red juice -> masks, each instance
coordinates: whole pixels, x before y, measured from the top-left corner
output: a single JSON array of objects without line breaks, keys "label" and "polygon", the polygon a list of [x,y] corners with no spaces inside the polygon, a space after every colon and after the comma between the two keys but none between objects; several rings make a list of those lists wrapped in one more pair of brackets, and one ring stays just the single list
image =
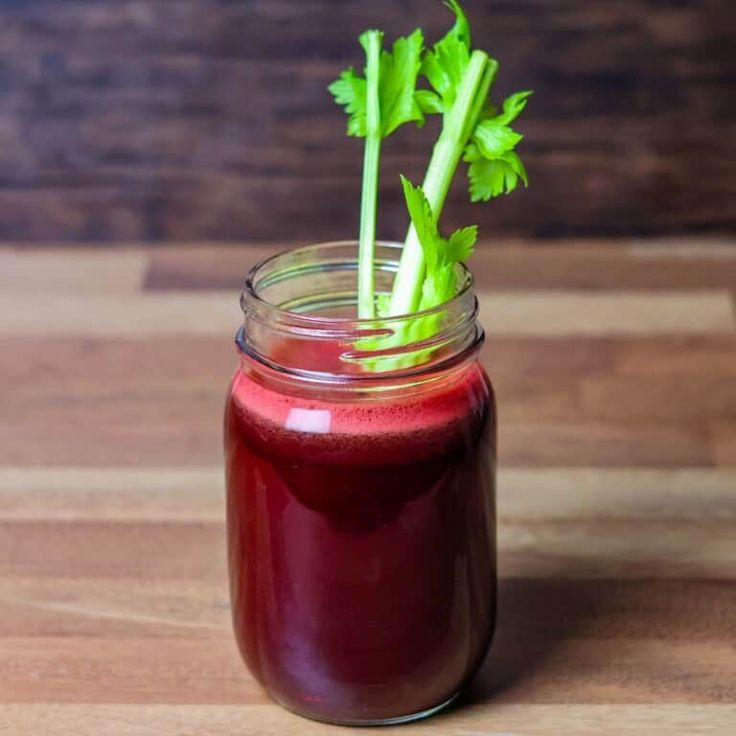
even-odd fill
[{"label": "red juice", "polygon": [[251,672],[278,702],[303,715],[332,722],[369,724],[429,712],[451,699],[480,666],[490,643],[495,615],[495,541],[494,537],[495,411],[490,383],[476,362],[453,368],[427,385],[385,395],[335,400],[280,390],[263,381],[246,357],[232,380],[225,417],[229,558],[234,627],[239,648]]}]

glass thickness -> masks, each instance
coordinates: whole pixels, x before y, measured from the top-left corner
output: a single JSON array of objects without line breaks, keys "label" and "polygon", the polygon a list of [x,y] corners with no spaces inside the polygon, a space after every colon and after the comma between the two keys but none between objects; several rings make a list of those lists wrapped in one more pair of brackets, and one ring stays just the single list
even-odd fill
[{"label": "glass thickness", "polygon": [[[400,722],[430,715],[451,701],[479,667],[491,642],[495,614],[495,409],[490,382],[476,359],[483,332],[478,327],[471,281],[439,318],[445,334],[432,345],[403,345],[392,353],[395,340],[373,341],[364,363],[354,357],[364,331],[375,333],[377,324],[354,320],[357,245],[342,243],[297,250],[258,266],[250,274],[242,300],[246,320],[237,340],[240,362],[230,385],[225,412],[225,441],[229,569],[234,630],[241,653],[251,672],[277,702],[304,716],[334,723],[362,725]],[[388,275],[398,260],[398,250],[386,244],[379,249]],[[390,353],[383,370],[376,371],[376,354]],[[294,304],[311,304],[301,312],[292,310]],[[391,330],[401,333],[400,320]]]}]

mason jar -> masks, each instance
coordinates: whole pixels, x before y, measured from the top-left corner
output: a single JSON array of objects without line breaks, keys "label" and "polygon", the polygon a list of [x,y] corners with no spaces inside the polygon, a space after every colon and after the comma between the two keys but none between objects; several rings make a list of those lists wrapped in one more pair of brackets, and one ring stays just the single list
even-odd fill
[{"label": "mason jar", "polygon": [[[450,302],[413,316],[356,319],[358,244],[341,242],[299,248],[265,260],[249,272],[241,299],[245,322],[236,337],[239,361],[229,389],[225,417],[228,548],[232,611],[236,640],[248,668],[274,700],[300,715],[333,723],[361,725],[397,723],[430,715],[450,703],[480,666],[491,641],[495,616],[495,405],[490,382],[477,357],[483,340],[470,271],[457,265],[458,292]],[[379,293],[388,294],[399,262],[400,245],[378,244],[375,282]]]}]

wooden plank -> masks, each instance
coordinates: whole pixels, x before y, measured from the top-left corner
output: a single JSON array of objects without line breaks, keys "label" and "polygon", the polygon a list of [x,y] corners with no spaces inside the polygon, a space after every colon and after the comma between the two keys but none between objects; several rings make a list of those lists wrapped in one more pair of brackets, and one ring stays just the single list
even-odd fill
[{"label": "wooden plank", "polygon": [[144,288],[151,291],[218,290],[241,290],[247,272],[257,263],[289,248],[298,247],[298,243],[281,243],[270,244],[240,243],[197,245],[162,245],[151,250],[144,282]]},{"label": "wooden plank", "polygon": [[[407,736],[423,736],[435,732],[448,736],[546,736],[563,733],[572,736],[639,736],[643,733],[672,736],[692,736],[696,733],[711,736],[731,736],[736,719],[736,706],[723,704],[626,704],[606,705],[493,703],[492,707],[475,706],[455,708],[426,722],[383,728],[383,733]],[[152,732],[160,736],[196,736],[215,734],[222,736],[279,736],[296,733],[302,736],[351,735],[356,729],[325,725],[300,718],[275,705],[100,705],[0,704],[0,720],[9,725],[17,736],[35,736],[41,732],[50,736],[65,736],[70,733],[93,733],[97,736],[146,736]]]},{"label": "wooden plank", "polygon": [[53,519],[57,521],[91,520],[128,521],[178,521],[182,520],[221,521],[224,517],[224,472],[221,466],[180,468],[140,468],[122,467],[104,468],[72,467],[18,467],[0,466],[0,519],[7,520]]},{"label": "wooden plank", "polygon": [[[50,400],[54,391],[76,398],[102,397],[106,385],[114,385],[116,390],[108,393],[110,399],[117,393],[164,394],[189,387],[193,394],[227,380],[236,365],[236,353],[231,337],[149,338],[46,338],[42,347],[34,337],[0,337],[4,382],[0,387],[5,402],[22,391],[27,402],[38,395]],[[481,356],[494,382],[510,385],[517,379],[545,379],[553,383],[560,380],[620,376],[623,380],[656,378],[681,379],[683,389],[692,380],[732,378],[736,375],[736,333],[717,335],[679,336],[675,335],[594,337],[580,336],[544,337],[521,337],[489,334]],[[49,355],[54,355],[54,371],[47,370]]]},{"label": "wooden plank", "polygon": [[[33,364],[43,365],[44,358],[18,366],[18,375],[8,376],[1,392],[7,424],[0,428],[0,455],[6,463],[91,465],[144,463],[150,465],[180,462],[191,465],[216,463],[221,457],[221,419],[224,392],[235,355],[225,340],[211,346],[211,365],[190,355],[172,376],[167,375],[174,356],[189,346],[183,343],[178,351],[143,342],[118,365],[107,369],[100,364],[125,352],[105,342],[85,366],[85,349],[65,351],[69,361],[55,373],[35,373]],[[661,380],[634,377],[566,378],[555,374],[525,377],[522,369],[514,376],[515,352],[506,359],[501,344],[490,347],[501,419],[500,438],[504,464],[706,465],[715,462],[710,426],[715,427],[721,465],[734,453],[726,434],[734,414],[733,379],[674,377]],[[60,426],[74,426],[74,433],[58,432]],[[552,361],[559,350],[550,352],[544,359]],[[720,416],[722,424],[712,424]]]},{"label": "wooden plank", "polygon": [[[655,569],[662,575],[701,573],[719,577],[734,571],[734,551],[727,534],[713,537],[713,530],[731,523],[736,512],[732,493],[736,479],[732,471],[681,469],[670,471],[567,468],[503,469],[499,479],[499,508],[501,551],[508,575],[648,575]],[[125,576],[134,570],[155,576],[188,576],[209,581],[223,569],[216,551],[223,516],[222,483],[217,469],[195,469],[189,482],[181,482],[187,471],[156,469],[150,471],[117,469],[104,470],[56,469],[16,469],[0,474],[0,517],[7,523],[6,569],[30,575],[54,573],[65,575],[70,565],[88,575]],[[172,547],[177,535],[198,561],[190,571]],[[83,530],[101,549],[93,560],[85,560],[86,544],[77,536]],[[141,537],[141,551],[123,560],[118,552]],[[31,547],[17,549],[13,540],[22,538]],[[169,516],[168,512],[181,496],[181,507]],[[58,546],[64,553],[47,552],[48,548]],[[157,559],[148,564],[140,556]]]},{"label": "wooden plank", "polygon": [[[527,241],[503,239],[479,242],[471,262],[478,289],[529,290],[548,289],[669,290],[736,289],[736,244],[733,239],[651,239],[642,244],[627,246],[628,241],[563,240],[543,247],[530,247]],[[162,246],[152,251],[145,281],[146,288],[152,290],[184,290],[239,289],[248,269],[258,261],[296,244],[233,244],[226,245],[192,245]]]},{"label": "wooden plank", "polygon": [[596,466],[633,467],[642,466],[672,468],[684,466],[706,467],[716,464],[715,452],[706,421],[656,421],[619,419],[595,420],[565,420],[528,417],[521,419],[516,418],[505,420],[500,406],[499,461],[501,465],[526,466]]},{"label": "wooden plank", "polygon": [[[491,334],[532,336],[692,334],[733,331],[735,324],[731,299],[727,291],[705,290],[697,293],[671,291],[646,294],[628,292],[604,293],[588,293],[569,291],[525,292],[480,292],[481,321]],[[17,296],[0,293],[0,335],[117,337],[148,336],[225,336],[232,335],[241,321],[236,292],[172,292],[162,293],[147,292],[141,295],[109,295],[51,294],[18,310]]]},{"label": "wooden plank", "polygon": [[[141,290],[148,259],[146,252],[140,248],[120,248],[100,250],[75,248],[55,249],[37,249],[0,247],[0,291],[17,299],[16,308],[33,308],[31,300],[39,300],[42,304],[48,296],[63,293],[105,294],[114,293],[134,293]],[[26,304],[24,298],[30,300]]]},{"label": "wooden plank", "polygon": [[[720,437],[719,463],[726,465],[736,455],[724,435],[733,415],[726,398],[732,390],[732,367],[736,360],[736,336],[701,336],[686,338],[676,336],[599,338],[577,337],[548,338],[490,337],[483,356],[495,381],[499,399],[501,460],[504,465],[596,465],[673,467],[679,465],[706,466],[716,463],[713,441]],[[41,350],[37,338],[0,337],[0,351],[5,357],[0,397],[6,422],[0,426],[0,461],[13,465],[132,466],[213,465],[221,461],[221,419],[225,389],[236,361],[235,350],[227,337],[161,338],[47,338]],[[663,376],[661,390],[653,377]]]},{"label": "wooden plank", "polygon": [[615,374],[624,375],[649,377],[660,376],[676,376],[687,377],[708,375],[714,377],[719,376],[736,378],[736,335],[732,334],[719,337],[691,337],[668,340],[652,338],[620,343],[615,350],[616,355],[612,359],[615,363]]},{"label": "wooden plank", "polygon": [[[104,648],[95,637],[7,637],[2,640],[4,657],[0,663],[4,699],[9,702],[44,703],[76,703],[83,691],[85,703],[194,704],[205,702],[224,704],[266,703],[267,697],[244,668],[231,638],[192,639],[126,638],[105,637]],[[736,666],[733,651],[721,641],[630,639],[613,637],[597,639],[569,639],[550,643],[519,639],[497,640],[495,662],[491,657],[466,697],[471,703],[483,701],[523,703],[731,703]],[[514,649],[520,661],[515,670],[506,668]]]},{"label": "wooden plank", "polygon": [[685,380],[681,377],[639,377],[601,376],[567,377],[558,374],[545,377],[499,377],[494,384],[498,400],[505,418],[512,420],[528,418],[536,414],[539,419],[584,420],[618,420],[627,418],[634,422],[642,420],[647,422],[683,420],[698,420],[736,417],[736,379],[705,376],[695,376]]},{"label": "wooden plank", "polygon": [[698,524],[664,521],[659,525],[653,523],[637,525],[632,522],[598,521],[585,523],[572,520],[566,522],[533,524],[508,522],[499,527],[499,564],[506,574],[514,576],[615,577],[673,577],[682,576],[712,578],[728,580],[736,576],[733,544],[723,539],[713,539],[711,535],[728,535],[734,523],[710,523],[707,529],[701,529]]},{"label": "wooden plank", "polygon": [[242,663],[233,638],[216,636],[207,638],[115,637],[39,637],[2,637],[3,656],[0,662],[3,700],[7,702],[79,702],[80,697],[87,703],[191,703],[214,702],[226,704],[265,702],[265,697]]},{"label": "wooden plank", "polygon": [[36,576],[6,575],[0,582],[0,642],[2,637],[113,637],[194,638],[231,637],[230,608],[227,585],[222,576],[213,576],[212,580],[176,579],[151,579],[77,576],[71,571],[65,576]]},{"label": "wooden plank", "polygon": [[[557,467],[534,468],[501,467],[498,474],[498,513],[501,521],[577,519],[583,521],[597,518],[618,521],[689,521],[726,520],[736,515],[736,471],[732,469],[675,468],[671,469]],[[152,468],[7,467],[0,467],[0,521],[221,522],[224,517],[223,472],[221,466]]]},{"label": "wooden plank", "polygon": [[1,342],[3,355],[8,355],[0,395],[5,421],[0,427],[0,457],[5,464],[101,466],[108,465],[213,465],[222,461],[221,425],[225,391],[237,359],[231,339],[217,338],[193,343],[189,340],[161,337],[147,340],[85,339],[48,339],[40,350],[37,339],[17,338]]},{"label": "wooden plank", "polygon": [[496,658],[489,657],[484,668],[471,686],[468,696],[469,702],[489,705],[496,702],[647,703],[729,703],[733,703],[734,649],[723,641],[693,642],[686,640],[662,642],[656,639],[575,639],[553,642],[521,636],[505,642],[500,636],[494,651]]},{"label": "wooden plank", "polygon": [[721,641],[726,648],[736,644],[736,625],[731,614],[736,604],[736,591],[731,579],[683,578],[595,578],[554,576],[522,577],[509,575],[501,568],[497,630],[497,642],[503,642],[486,664],[481,680],[491,674],[497,678],[507,663],[513,671],[513,661],[505,661],[504,654],[513,660],[513,653],[505,647],[528,640],[536,648],[547,644],[551,650],[563,641],[620,638],[677,642],[683,640],[710,642]]},{"label": "wooden plank", "polygon": [[736,466],[736,419],[731,418],[729,419],[714,419],[710,424],[715,461],[717,465],[728,467],[732,467]]},{"label": "wooden plank", "polygon": [[0,523],[0,574],[27,576],[72,575],[95,577],[155,579],[224,580],[225,561],[224,524],[205,522],[67,522],[15,521]]},{"label": "wooden plank", "polygon": [[584,378],[578,383],[580,415],[600,418],[617,418],[680,419],[684,420],[701,418],[724,419],[730,417],[736,419],[736,379],[691,376],[685,381],[680,377],[665,376],[624,378],[617,376]]},{"label": "wooden plank", "polygon": [[633,238],[626,241],[626,247],[629,253],[636,258],[661,260],[676,257],[692,262],[700,260],[715,260],[720,262],[736,259],[736,251],[734,237],[726,235],[704,238],[696,236],[681,236],[666,238]]},{"label": "wooden plank", "polygon": [[498,476],[498,513],[501,521],[566,520],[626,520],[658,523],[664,520],[685,521],[727,520],[736,515],[736,471],[729,469],[702,469],[680,467],[673,469],[611,468],[505,468],[501,466]]},{"label": "wooden plank", "polygon": [[[628,248],[623,245],[604,244],[595,241],[563,242],[550,247],[530,247],[522,240],[516,246],[489,242],[478,246],[470,263],[479,289],[522,290],[560,289],[649,291],[721,289],[732,290],[736,288],[736,248],[733,240],[726,244],[715,242],[711,253],[710,241],[703,241],[687,249],[672,242],[654,239],[645,246]],[[646,250],[650,244],[652,249],[651,254]]]},{"label": "wooden plank", "polygon": [[494,381],[513,379],[519,377],[556,379],[561,376],[579,379],[587,377],[616,375],[649,378],[657,376],[732,378],[736,376],[736,332],[722,334],[678,336],[674,335],[583,337],[578,336],[532,337],[499,336],[488,333],[483,354],[484,363]]},{"label": "wooden plank", "polygon": [[[533,576],[552,574],[574,577],[599,576],[664,577],[703,576],[721,578],[736,574],[733,545],[727,537],[733,521],[708,519],[637,522],[604,518],[568,519],[539,522],[508,518],[499,529],[500,558],[507,574]],[[224,524],[211,522],[59,522],[26,520],[0,523],[0,573],[25,576],[76,575],[121,578],[135,576],[146,579],[179,578],[210,581],[225,575]]]},{"label": "wooden plank", "polygon": [[[184,389],[156,399],[144,394],[110,401],[106,404],[74,402],[66,405],[40,401],[24,409],[17,399],[5,409],[9,424],[0,427],[0,458],[13,465],[32,465],[141,466],[176,464],[186,467],[215,464],[222,459],[221,426],[225,380],[200,394],[191,396]],[[734,449],[725,432],[730,424],[719,425],[715,439],[711,437],[711,425],[704,421],[662,420],[644,420],[640,418],[592,419],[579,416],[563,418],[535,415],[533,404],[506,417],[502,403],[499,435],[500,461],[505,466],[641,466],[660,467],[733,465]],[[74,427],[74,432],[59,431],[63,427]]]},{"label": "wooden plank", "polygon": [[[728,578],[580,577],[549,574],[541,577],[512,576],[500,567],[498,637],[509,642],[525,640],[559,642],[572,639],[600,639],[613,638],[708,641],[722,640],[726,646],[736,640],[736,625],[731,614],[736,603],[736,589]],[[0,579],[0,643],[4,637],[89,637],[183,639],[231,638],[230,605],[224,578],[209,581],[179,579],[175,580],[73,576],[14,576]]]},{"label": "wooden plank", "polygon": [[218,335],[223,337],[234,333],[241,320],[237,294],[223,292],[203,293],[183,293],[127,295],[108,295],[50,294],[42,301],[28,305],[26,309],[19,310],[16,295],[0,294],[0,335],[59,335],[96,337]]},{"label": "wooden plank", "polygon": [[[667,518],[689,520],[726,519],[736,514],[736,470],[724,468],[676,468],[671,470],[636,468],[516,468],[500,467],[498,474],[498,511],[502,519],[511,518],[546,519],[603,517],[607,519],[656,520]],[[88,521],[222,521],[224,513],[223,474],[221,466],[181,468],[142,468],[8,467],[0,467],[0,518],[4,521],[19,520]]]},{"label": "wooden plank", "polygon": [[570,291],[526,292],[479,292],[480,320],[490,334],[531,336],[566,335],[639,335],[686,334],[712,332],[731,332],[735,327],[733,307],[728,291],[703,291],[697,293],[679,292],[660,292],[643,294],[622,291],[590,294]]}]

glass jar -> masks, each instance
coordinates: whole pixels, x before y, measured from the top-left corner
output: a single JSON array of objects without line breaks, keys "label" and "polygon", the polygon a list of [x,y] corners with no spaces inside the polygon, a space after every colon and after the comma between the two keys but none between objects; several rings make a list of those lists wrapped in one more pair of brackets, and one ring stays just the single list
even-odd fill
[{"label": "glass jar", "polygon": [[[229,390],[225,419],[228,543],[232,612],[238,646],[251,672],[275,700],[298,714],[333,723],[362,725],[396,723],[426,716],[449,704],[483,661],[491,640],[495,615],[495,409],[491,385],[477,358],[483,340],[469,270],[458,265],[459,293],[450,303],[413,317],[356,320],[357,244],[335,243],[297,249],[264,261],[249,273],[241,299],[245,320],[236,340],[240,361]],[[399,245],[378,245],[375,282],[379,293],[389,293],[400,255]],[[431,339],[411,340],[418,320],[431,320],[435,331]]]}]

